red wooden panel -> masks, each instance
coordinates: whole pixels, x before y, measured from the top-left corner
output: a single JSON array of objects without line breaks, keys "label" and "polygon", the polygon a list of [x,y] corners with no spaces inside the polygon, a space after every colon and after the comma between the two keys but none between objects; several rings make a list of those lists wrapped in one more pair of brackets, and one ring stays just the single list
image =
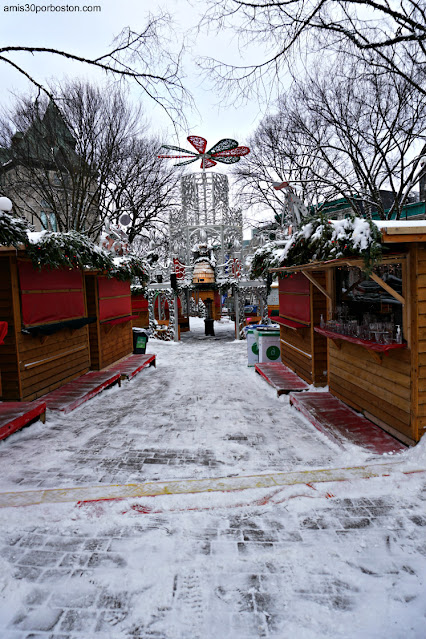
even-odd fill
[{"label": "red wooden panel", "polygon": [[0,323],[0,345],[3,344],[3,343],[8,331],[8,323],[3,321],[2,321]]},{"label": "red wooden panel", "polygon": [[142,296],[132,296],[131,300],[132,310],[135,311],[147,311],[148,309],[148,300],[146,299]]},{"label": "red wooden panel", "polygon": [[112,297],[126,295],[130,295],[130,283],[127,281],[123,282],[114,278],[108,278],[105,276],[98,276],[98,286],[99,298],[108,297]]},{"label": "red wooden panel", "polygon": [[18,265],[20,284],[20,290],[47,290],[70,289],[83,289],[82,272],[77,269],[52,269],[44,268],[40,270],[34,269],[31,262],[18,260]]},{"label": "red wooden panel", "polygon": [[132,310],[131,305],[131,299],[130,294],[125,297],[114,297],[110,299],[99,299],[99,319],[101,322],[108,319],[131,315]]},{"label": "red wooden panel", "polygon": [[[51,323],[57,322],[72,318],[84,317],[85,313],[82,272],[77,269],[52,269],[44,268],[40,270],[35,269],[30,262],[18,260],[18,267],[21,293],[22,323],[27,326]],[[68,292],[57,292],[64,289],[72,289]],[[29,293],[25,291],[42,291],[35,293]]]},{"label": "red wooden panel", "polygon": [[310,282],[303,274],[299,273],[295,273],[287,277],[279,279],[279,292],[294,293],[298,293],[309,294],[310,290]]},{"label": "red wooden panel", "polygon": [[310,295],[279,295],[279,311],[281,316],[288,317],[296,321],[306,322],[310,322]]},{"label": "red wooden panel", "polygon": [[[159,307],[159,297],[157,297],[155,301],[155,310],[158,311]],[[164,307],[164,308],[167,312],[169,309],[169,305],[168,300],[165,300]],[[179,296],[178,298],[178,309],[182,308],[181,307],[181,302]]]},{"label": "red wooden panel", "polygon": [[25,326],[54,323],[68,319],[75,318],[84,317],[85,312],[83,292],[79,291],[60,293],[48,291],[41,293],[37,293],[21,294],[22,317],[22,321]]}]

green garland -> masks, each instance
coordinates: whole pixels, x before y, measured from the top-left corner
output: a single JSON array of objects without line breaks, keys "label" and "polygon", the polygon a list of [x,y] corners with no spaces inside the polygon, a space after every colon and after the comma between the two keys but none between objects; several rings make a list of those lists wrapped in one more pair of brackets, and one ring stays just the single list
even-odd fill
[{"label": "green garland", "polygon": [[101,270],[111,272],[114,268],[114,263],[112,257],[85,236],[75,231],[71,231],[63,233],[56,233],[47,231],[42,233],[36,241],[31,241],[27,236],[25,244],[27,252],[35,267],[56,269],[59,268],[76,268]]},{"label": "green garland", "polygon": [[12,216],[0,210],[0,245],[5,246],[13,246],[16,248],[27,241],[27,230],[33,230],[29,224],[25,219]]},{"label": "green garland", "polygon": [[286,242],[279,241],[281,242],[274,241],[276,242],[269,242],[255,252],[250,267],[250,277],[253,279],[266,279],[268,274],[268,269],[280,266],[279,261],[279,257],[283,250]]},{"label": "green garland", "polygon": [[145,296],[146,294],[146,288],[143,286],[139,284],[133,284],[132,282],[131,287],[131,292],[132,296]]},{"label": "green garland", "polygon": [[84,235],[76,231],[61,233],[46,231],[37,234],[36,239],[27,233],[32,230],[31,225],[23,218],[14,217],[0,210],[0,245],[7,246],[24,247],[35,268],[49,268],[53,269],[64,268],[76,268],[106,271],[109,276],[124,281],[139,279],[142,289],[149,282],[148,269],[142,259],[134,255],[129,255],[114,261],[113,257]]},{"label": "green garland", "polygon": [[141,285],[141,289],[145,287],[149,280],[148,270],[146,266],[139,257],[133,255],[129,255],[119,259],[117,264],[115,261],[112,271],[110,273],[111,276],[123,281],[138,279]]},{"label": "green garland", "polygon": [[371,220],[352,216],[343,220],[333,221],[320,214],[309,220],[285,242],[272,242],[257,250],[254,255],[251,267],[251,276],[265,278],[269,268],[298,266],[318,261],[319,262],[341,258],[360,257],[364,258],[364,270],[368,274],[381,259],[382,255],[381,235],[379,229]]},{"label": "green garland", "polygon": [[25,236],[25,245],[27,253],[35,268],[49,268],[53,269],[62,268],[78,268],[90,270],[98,270],[106,272],[109,277],[114,277],[123,281],[130,281],[136,278],[140,280],[143,286],[148,280],[147,269],[141,259],[133,255],[126,256],[115,261],[112,255],[102,249],[85,236],[75,231],[71,231],[64,233],[56,233],[47,231],[40,234],[36,241],[31,241],[29,237]]},{"label": "green garland", "polygon": [[316,261],[326,261],[346,257],[362,257],[364,261],[365,271],[370,272],[376,263],[380,261],[382,255],[381,234],[377,227],[370,219],[358,218],[353,216],[337,221],[329,220],[322,215],[318,215],[310,220],[298,231],[289,240],[280,261],[280,266],[286,266],[301,265]]}]

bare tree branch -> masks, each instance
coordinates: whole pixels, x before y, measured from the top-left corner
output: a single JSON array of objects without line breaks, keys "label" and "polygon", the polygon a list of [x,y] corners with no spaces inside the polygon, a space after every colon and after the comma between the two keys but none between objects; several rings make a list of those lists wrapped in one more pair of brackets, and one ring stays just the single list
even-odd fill
[{"label": "bare tree branch", "polygon": [[14,58],[15,54],[27,53],[33,56],[53,56],[80,63],[104,72],[111,77],[136,82],[148,97],[163,108],[175,124],[185,124],[182,107],[192,105],[192,97],[181,81],[183,44],[180,52],[173,54],[174,46],[171,19],[167,12],[156,16],[149,15],[145,29],[139,33],[127,27],[116,37],[110,49],[104,54],[93,58],[68,51],[50,47],[16,46],[0,46],[0,61],[8,65],[28,79],[33,85],[42,90],[52,99],[54,99],[52,92],[43,82],[27,71],[22,63],[18,64]]},{"label": "bare tree branch", "polygon": [[399,76],[412,84],[417,90],[426,96],[426,5],[424,0],[401,0],[397,3],[391,3],[385,0],[264,0],[257,2],[245,2],[241,0],[207,0],[207,8],[199,29],[221,29],[229,28],[236,33],[242,50],[249,45],[260,44],[265,53],[258,56],[258,60],[249,65],[240,65],[207,57],[200,61],[201,68],[210,75],[216,86],[225,95],[239,96],[245,99],[255,93],[260,94],[268,92],[272,83],[279,87],[285,71],[299,64],[301,54],[324,51],[344,52],[359,57],[384,70]]},{"label": "bare tree branch", "polygon": [[250,143],[252,151],[244,166],[235,170],[241,195],[248,205],[261,203],[277,213],[277,195],[271,187],[271,182],[275,180],[294,182],[307,205],[316,205],[344,197],[357,215],[374,211],[382,219],[399,218],[402,210],[418,180],[421,169],[420,159],[426,153],[426,106],[422,97],[409,83],[396,76],[371,73],[364,74],[357,63],[345,61],[335,61],[333,68],[314,69],[307,79],[296,82],[279,101],[278,112],[263,119]]}]

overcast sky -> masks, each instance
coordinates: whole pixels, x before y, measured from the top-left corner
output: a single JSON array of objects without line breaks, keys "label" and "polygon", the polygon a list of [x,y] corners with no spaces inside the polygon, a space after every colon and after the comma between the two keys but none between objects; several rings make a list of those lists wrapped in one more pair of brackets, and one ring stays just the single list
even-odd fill
[{"label": "overcast sky", "polygon": [[[188,28],[197,25],[199,19],[200,3],[191,6],[187,0],[150,1],[144,0],[77,0],[74,4],[96,4],[101,6],[101,13],[44,13],[3,11],[8,0],[0,0],[2,13],[0,20],[0,35],[3,45],[27,45],[55,47],[81,55],[96,56],[106,51],[114,36],[124,27],[130,26],[135,31],[142,30],[147,21],[148,12],[162,7],[175,16],[176,43]],[[218,96],[212,91],[207,82],[198,77],[196,67],[188,53],[185,60],[185,70],[188,76],[185,80],[187,87],[193,94],[198,112],[186,113],[190,125],[187,134],[203,135],[212,145],[223,137],[235,137],[241,145],[247,143],[247,137],[254,129],[262,114],[256,102],[234,108],[220,106]],[[51,78],[76,77],[96,78],[103,83],[103,77],[92,72],[89,68],[44,54],[36,56],[21,54],[15,59],[40,81],[45,82]],[[198,37],[193,46],[192,55],[196,57],[207,55],[237,60],[239,56],[236,43],[231,40],[231,34],[223,33],[219,36],[213,35]],[[14,70],[0,63],[1,92],[0,100],[3,107],[11,102],[11,94],[29,90],[29,83]],[[146,99],[144,105],[153,129],[162,132],[166,142],[177,144],[172,128],[163,113]],[[75,0],[51,0],[55,4],[73,4]],[[140,100],[140,91],[136,87],[132,91],[133,100]],[[50,0],[34,0],[36,4],[50,4]],[[179,142],[186,145],[186,135],[182,132]],[[25,0],[9,0],[15,4]]]}]

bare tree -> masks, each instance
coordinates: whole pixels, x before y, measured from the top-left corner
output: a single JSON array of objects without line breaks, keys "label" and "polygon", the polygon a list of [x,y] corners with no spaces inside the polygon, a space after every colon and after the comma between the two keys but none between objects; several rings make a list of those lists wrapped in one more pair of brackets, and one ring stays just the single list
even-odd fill
[{"label": "bare tree", "polygon": [[129,140],[123,147],[112,172],[109,191],[110,204],[113,210],[112,219],[118,221],[123,213],[127,213],[131,221],[127,228],[129,242],[133,243],[137,237],[143,235],[156,228],[158,234],[168,220],[168,215],[177,205],[179,198],[178,190],[181,173],[157,157],[161,144],[156,138],[140,135]]},{"label": "bare tree", "polygon": [[254,134],[249,140],[248,144],[251,150],[244,163],[238,164],[233,170],[240,200],[245,207],[263,207],[272,213],[277,223],[281,223],[286,215],[283,191],[273,189],[273,183],[287,182],[295,186],[298,194],[308,206],[337,196],[339,192],[335,189],[326,188],[324,180],[314,179],[313,174],[326,176],[330,171],[324,164],[312,157],[310,149],[300,140],[295,144],[295,131],[290,129],[288,117],[289,110],[293,105],[289,94],[281,96],[277,113],[268,115],[262,120]]},{"label": "bare tree", "polygon": [[[397,76],[372,73],[359,75],[357,63],[334,63],[333,68],[314,72],[305,80],[296,82],[280,101],[278,114],[266,118],[257,131],[261,155],[256,159],[258,175],[263,165],[277,173],[280,179],[300,181],[301,187],[310,195],[307,204],[317,204],[344,196],[356,214],[376,212],[381,219],[400,218],[401,212],[418,180],[421,169],[420,159],[425,153],[424,142],[426,134],[426,106],[422,97],[411,83]],[[239,181],[247,185],[249,176],[239,174]],[[255,189],[257,184],[251,179],[250,188]],[[384,200],[384,190],[389,198]]]},{"label": "bare tree", "polygon": [[392,4],[385,0],[207,0],[207,7],[201,27],[222,29],[228,27],[236,31],[242,50],[248,45],[259,44],[264,52],[253,64],[240,66],[211,58],[204,59],[201,64],[211,75],[220,89],[245,96],[253,92],[270,91],[271,82],[279,82],[289,63],[293,68],[298,66],[301,54],[330,50],[349,53],[359,57],[382,70],[401,76],[426,96],[426,6],[423,0],[401,0]]},{"label": "bare tree", "polygon": [[15,212],[42,227],[60,231],[80,230],[94,237],[98,235],[106,218],[110,217],[114,211],[128,212],[132,218],[131,239],[169,207],[172,177],[154,161],[159,143],[147,136],[147,127],[143,123],[140,109],[130,105],[120,87],[97,88],[86,83],[73,82],[63,85],[59,90],[61,110],[54,104],[44,99],[21,99],[12,117],[4,117],[1,137],[8,148],[2,150],[6,160],[2,164],[0,178],[4,190],[13,201]]},{"label": "bare tree", "polygon": [[55,48],[26,46],[11,46],[5,45],[0,47],[0,63],[4,63],[29,80],[33,85],[55,102],[55,91],[44,84],[43,80],[28,72],[23,61],[22,53],[40,57],[41,64],[47,55],[80,63],[104,72],[112,78],[133,81],[138,84],[144,94],[164,109],[174,122],[183,122],[183,106],[192,102],[190,94],[181,81],[181,71],[183,47],[175,54],[171,52],[176,44],[171,16],[163,11],[156,16],[149,14],[145,28],[138,32],[127,27],[116,37],[108,51],[96,57],[90,57]]}]

